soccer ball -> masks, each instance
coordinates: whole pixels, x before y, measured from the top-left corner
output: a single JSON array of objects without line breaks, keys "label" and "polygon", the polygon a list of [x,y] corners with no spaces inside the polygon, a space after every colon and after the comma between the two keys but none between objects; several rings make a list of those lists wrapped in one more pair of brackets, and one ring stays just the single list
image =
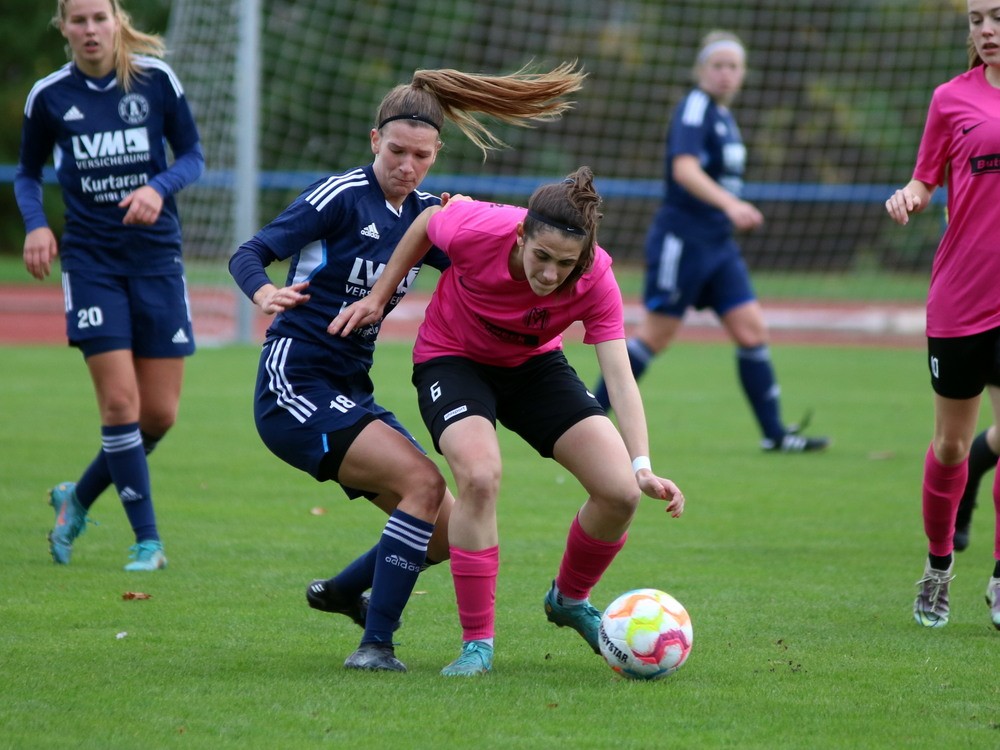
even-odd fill
[{"label": "soccer ball", "polygon": [[662,678],[675,672],[686,662],[692,646],[693,634],[691,620],[684,606],[667,593],[656,589],[644,588],[626,592],[613,601],[603,613],[599,631],[599,646],[602,655],[612,669],[623,677],[639,680],[652,680]]}]

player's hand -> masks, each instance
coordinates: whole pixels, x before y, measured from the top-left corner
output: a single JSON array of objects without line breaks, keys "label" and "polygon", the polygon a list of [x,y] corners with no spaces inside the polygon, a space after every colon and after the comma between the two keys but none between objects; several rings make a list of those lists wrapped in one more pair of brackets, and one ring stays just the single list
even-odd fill
[{"label": "player's hand", "polygon": [[456,201],[473,201],[474,199],[468,195],[460,194],[454,194],[442,193],[441,197],[442,201],[442,207],[446,206],[448,203]]},{"label": "player's hand", "polygon": [[26,234],[23,251],[23,256],[26,269],[36,279],[43,280],[50,275],[52,262],[58,253],[58,245],[54,234],[49,227],[39,227]]},{"label": "player's hand", "polygon": [[666,512],[670,513],[674,518],[678,518],[684,513],[685,499],[683,494],[676,484],[671,480],[654,475],[649,469],[641,469],[636,475],[639,486],[643,493],[650,497],[667,501]]},{"label": "player's hand", "polygon": [[727,215],[737,231],[746,231],[754,229],[763,224],[764,220],[763,214],[752,204],[746,201],[739,200],[726,210]]},{"label": "player's hand", "polygon": [[892,219],[902,226],[908,223],[910,214],[919,211],[922,206],[922,202],[921,197],[909,189],[904,187],[895,191],[885,204],[887,212]]},{"label": "player's hand", "polygon": [[255,292],[253,302],[265,313],[270,315],[290,309],[306,303],[312,298],[305,291],[309,284],[308,280],[279,288],[270,284],[262,287]]},{"label": "player's hand", "polygon": [[370,295],[355,302],[343,309],[328,326],[327,331],[330,335],[339,335],[344,338],[357,328],[378,323],[383,317],[384,304]]},{"label": "player's hand", "polygon": [[127,211],[122,223],[126,225],[152,225],[158,220],[163,204],[163,198],[154,188],[144,185],[128,195],[117,205],[121,208],[126,208]]}]

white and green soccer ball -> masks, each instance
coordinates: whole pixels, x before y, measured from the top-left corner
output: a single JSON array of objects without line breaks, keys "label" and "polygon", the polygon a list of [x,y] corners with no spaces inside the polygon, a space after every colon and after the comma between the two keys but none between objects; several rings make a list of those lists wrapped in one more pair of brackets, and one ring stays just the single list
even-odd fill
[{"label": "white and green soccer ball", "polygon": [[602,655],[612,669],[625,678],[640,680],[652,680],[665,677],[677,671],[686,661],[691,651],[693,636],[691,620],[684,606],[670,595],[658,589],[643,588],[626,592],[613,601],[603,613],[599,633],[599,646]]}]

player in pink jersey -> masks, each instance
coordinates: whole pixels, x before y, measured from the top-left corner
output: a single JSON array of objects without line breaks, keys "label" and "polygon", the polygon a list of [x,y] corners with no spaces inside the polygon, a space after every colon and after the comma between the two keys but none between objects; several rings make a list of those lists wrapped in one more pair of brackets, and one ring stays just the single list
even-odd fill
[{"label": "player in pink jersey", "polygon": [[[674,483],[651,472],[645,414],[626,352],[621,294],[611,269],[611,257],[595,243],[600,201],[589,167],[582,167],[563,182],[540,186],[531,196],[527,209],[454,197],[447,206],[426,208],[405,234],[369,296],[345,309],[331,324],[329,332],[343,334],[376,321],[408,268],[434,244],[450,256],[451,264],[439,280],[415,342],[413,376],[422,415],[437,448],[446,458],[456,481],[457,499],[449,524],[451,566],[463,635],[461,656],[442,670],[443,675],[474,676],[492,669],[496,586],[499,563],[499,544],[496,515],[501,476],[501,457],[495,425],[498,420],[544,456],[554,458],[580,481],[588,497],[572,521],[558,574],[543,601],[549,621],[576,629],[597,653],[600,612],[589,603],[589,594],[622,547],[642,493],[666,501],[666,511],[679,518],[684,509],[684,496]],[[593,344],[620,426],[618,431],[567,361],[561,346],[563,332],[576,321],[583,322],[585,343]]]},{"label": "player in pink jersey", "polygon": [[[943,627],[949,620],[949,586],[952,576],[956,513],[968,480],[970,447],[975,433],[983,388],[988,391],[994,411],[994,423],[1000,421],[1000,299],[996,290],[1000,261],[994,228],[1000,218],[996,197],[1000,182],[1000,8],[995,0],[968,0],[970,70],[939,86],[933,94],[912,180],[886,200],[887,213],[899,224],[907,225],[910,214],[925,210],[935,189],[947,181],[949,221],[934,258],[927,304],[928,353],[935,406],[934,435],[925,457],[922,496],[924,527],[929,543],[929,554],[914,607],[915,621],[926,627]],[[985,594],[993,625],[1000,630],[1000,479],[994,478],[993,493],[998,522],[994,542],[995,565]]]}]

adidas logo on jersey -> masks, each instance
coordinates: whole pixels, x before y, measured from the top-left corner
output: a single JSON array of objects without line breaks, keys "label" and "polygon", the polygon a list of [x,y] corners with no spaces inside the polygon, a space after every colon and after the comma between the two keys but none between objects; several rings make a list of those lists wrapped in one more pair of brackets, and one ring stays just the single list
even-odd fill
[{"label": "adidas logo on jersey", "polygon": [[68,122],[71,121],[76,121],[84,119],[83,113],[74,105],[63,115],[63,120]]},{"label": "adidas logo on jersey", "polygon": [[173,344],[186,344],[190,342],[190,341],[184,329],[179,329],[173,336],[171,340]]},{"label": "adidas logo on jersey", "polygon": [[374,239],[381,239],[375,224],[371,223],[360,231],[361,235]]}]

